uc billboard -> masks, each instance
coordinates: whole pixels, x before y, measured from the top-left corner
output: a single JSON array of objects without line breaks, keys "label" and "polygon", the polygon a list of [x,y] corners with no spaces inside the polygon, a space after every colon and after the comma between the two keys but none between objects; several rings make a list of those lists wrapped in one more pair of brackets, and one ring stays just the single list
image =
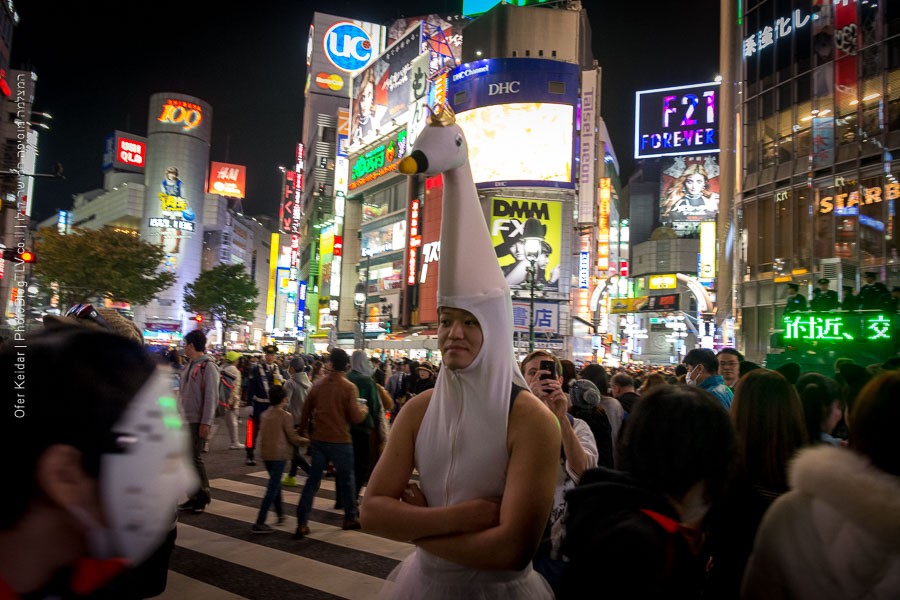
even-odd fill
[{"label": "uc billboard", "polygon": [[466,136],[474,180],[479,188],[522,186],[539,186],[574,189],[573,168],[575,111],[579,98],[579,67],[568,63],[532,58],[504,58],[483,60],[462,64],[450,73],[448,99]]}]

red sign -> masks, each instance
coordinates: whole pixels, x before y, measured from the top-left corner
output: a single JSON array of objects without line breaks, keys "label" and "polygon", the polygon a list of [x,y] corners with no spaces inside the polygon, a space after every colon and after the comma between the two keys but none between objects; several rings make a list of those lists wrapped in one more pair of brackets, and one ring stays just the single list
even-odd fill
[{"label": "red sign", "polygon": [[342,256],[342,236],[335,235],[333,243],[333,256],[337,257]]},{"label": "red sign", "polygon": [[415,285],[416,281],[418,249],[422,242],[420,232],[420,199],[414,198],[410,203],[410,211],[408,231],[409,231],[409,253],[407,267],[407,285]]},{"label": "red sign", "polygon": [[211,163],[208,189],[208,193],[234,198],[245,198],[246,178],[246,167],[242,165],[237,165],[212,161]]},{"label": "red sign", "polygon": [[146,150],[146,144],[140,141],[123,137],[117,137],[116,162],[119,165],[131,166],[135,167],[144,168],[145,164]]}]

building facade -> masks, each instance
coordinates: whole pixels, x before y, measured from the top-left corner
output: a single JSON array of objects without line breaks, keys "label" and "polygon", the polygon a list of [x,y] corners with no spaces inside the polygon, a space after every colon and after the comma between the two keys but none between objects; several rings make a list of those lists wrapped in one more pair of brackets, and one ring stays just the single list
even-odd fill
[{"label": "building facade", "polygon": [[751,0],[744,2],[732,40],[740,91],[737,104],[739,155],[734,219],[738,226],[735,287],[739,318],[739,341],[749,359],[760,360],[770,348],[771,332],[780,329],[788,282],[799,285],[801,294],[809,298],[819,278],[828,279],[840,296],[845,285],[858,290],[862,273],[873,272],[889,286],[900,284],[900,245],[896,204],[900,194],[900,57],[900,4],[874,0],[793,0]]}]

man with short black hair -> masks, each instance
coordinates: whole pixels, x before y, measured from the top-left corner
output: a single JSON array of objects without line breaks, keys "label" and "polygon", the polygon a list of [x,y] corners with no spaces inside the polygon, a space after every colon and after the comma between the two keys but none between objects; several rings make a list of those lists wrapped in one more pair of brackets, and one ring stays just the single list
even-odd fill
[{"label": "man with short black hair", "polygon": [[179,510],[188,510],[195,513],[202,513],[211,500],[209,483],[202,457],[203,444],[209,436],[218,399],[219,371],[215,363],[206,353],[207,336],[198,328],[184,336],[184,352],[189,361],[182,372],[180,383],[181,405],[185,420],[189,426],[192,445],[193,463],[202,485],[188,501],[179,506]]},{"label": "man with short black hair", "polygon": [[622,406],[625,412],[629,413],[633,410],[634,404],[641,398],[635,390],[633,378],[629,374],[622,372],[614,374],[610,381],[610,388],[613,397],[617,399]]},{"label": "man with short black hair", "polygon": [[733,394],[730,388],[725,385],[723,377],[718,374],[718,360],[712,350],[704,348],[696,348],[689,351],[682,362],[687,369],[685,380],[686,385],[694,385],[707,391],[719,400],[726,411],[730,410]]},{"label": "man with short black hair", "polygon": [[721,349],[717,355],[718,363],[718,374],[722,376],[726,385],[733,391],[740,377],[740,363],[743,362],[743,355],[737,350],[733,348],[727,347]]},{"label": "man with short black hair", "polygon": [[[321,483],[322,476],[329,461],[335,466],[337,484],[344,506],[343,530],[360,529],[357,509],[353,465],[354,457],[350,425],[364,421],[369,411],[365,404],[357,402],[358,388],[346,378],[346,372],[350,365],[350,358],[343,349],[333,348],[330,353],[326,366],[327,376],[311,388],[304,405],[298,430],[303,435],[307,431],[311,440],[312,465],[297,507],[297,526],[294,539],[302,539],[311,532],[307,524],[313,505],[313,501]],[[315,428],[309,433],[309,423],[315,414]]]}]

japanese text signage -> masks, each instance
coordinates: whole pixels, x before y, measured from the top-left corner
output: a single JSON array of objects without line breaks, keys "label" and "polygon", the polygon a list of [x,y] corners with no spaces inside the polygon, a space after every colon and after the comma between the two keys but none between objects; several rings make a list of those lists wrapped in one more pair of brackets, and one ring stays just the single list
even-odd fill
[{"label": "japanese text signage", "polygon": [[409,246],[407,264],[407,285],[413,285],[416,283],[416,275],[419,249],[422,243],[421,228],[420,200],[415,198],[410,202],[409,225],[408,229],[409,235]]},{"label": "japanese text signage", "polygon": [[635,137],[634,141],[635,159],[672,155],[713,153],[719,151],[718,124],[719,105],[718,101],[719,83],[708,83],[636,92]]},{"label": "japanese text signage", "polygon": [[407,140],[406,129],[392,136],[384,143],[356,157],[352,162],[349,189],[353,190],[363,185],[371,182],[397,169],[406,151]]},{"label": "japanese text signage", "polygon": [[837,315],[830,313],[794,313],[783,317],[785,340],[801,342],[887,342],[892,340],[892,324],[890,316],[878,314]]},{"label": "japanese text signage", "polygon": [[766,25],[754,34],[743,40],[743,57],[746,59],[763,50],[777,43],[787,39],[793,32],[806,26],[811,20],[811,14],[804,15],[800,9],[795,9],[791,15],[779,17],[772,25]]},{"label": "japanese text signage", "polygon": [[609,270],[610,236],[610,214],[611,182],[611,178],[600,178],[598,206],[598,230],[597,267],[601,274]]}]

